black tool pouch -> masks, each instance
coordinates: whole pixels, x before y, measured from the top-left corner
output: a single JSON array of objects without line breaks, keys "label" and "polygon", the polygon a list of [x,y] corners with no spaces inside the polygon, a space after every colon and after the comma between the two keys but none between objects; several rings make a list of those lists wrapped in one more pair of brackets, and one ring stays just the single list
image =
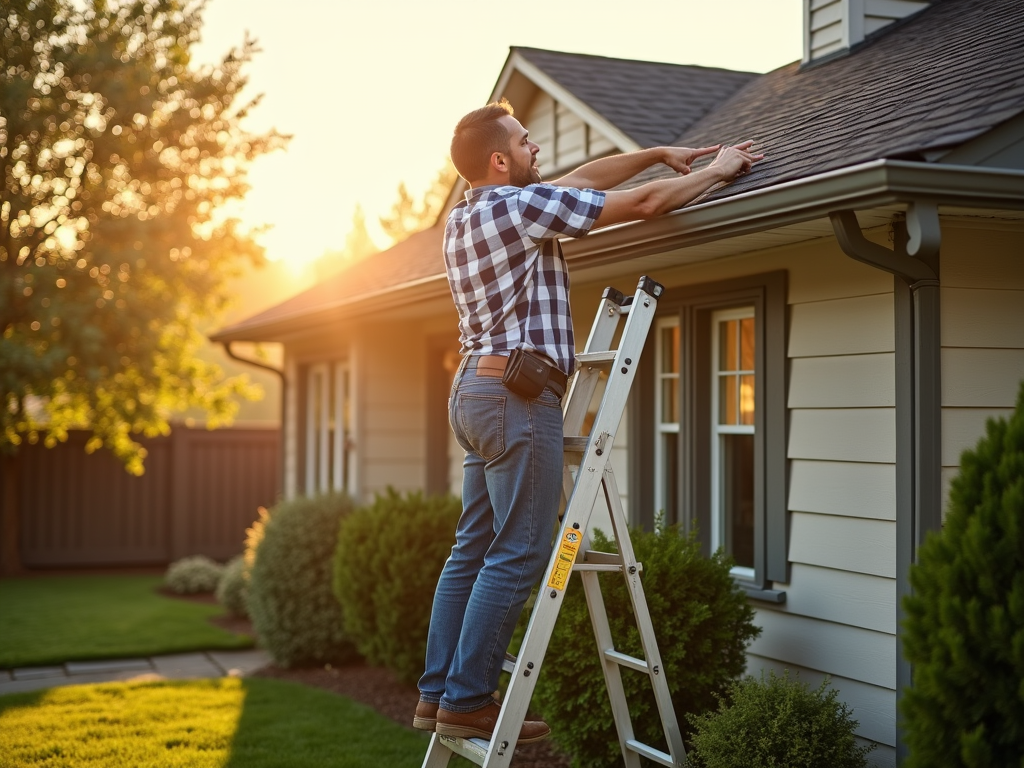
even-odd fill
[{"label": "black tool pouch", "polygon": [[518,347],[511,352],[502,380],[503,384],[511,391],[527,398],[534,398],[541,394],[547,383],[552,366],[536,354]]}]

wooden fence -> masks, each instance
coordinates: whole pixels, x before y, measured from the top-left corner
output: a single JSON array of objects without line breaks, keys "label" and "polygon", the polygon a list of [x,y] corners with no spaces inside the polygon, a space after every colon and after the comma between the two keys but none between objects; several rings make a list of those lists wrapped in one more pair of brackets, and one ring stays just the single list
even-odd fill
[{"label": "wooden fence", "polygon": [[280,431],[276,429],[189,429],[178,426],[169,437],[142,440],[148,452],[143,477],[130,476],[108,451],[85,454],[86,433],[73,433],[68,442],[51,449],[24,445],[16,460],[15,493],[8,496],[15,504],[19,559],[23,568],[48,568],[84,566],[163,565],[186,555],[203,554],[223,561],[242,551],[246,530],[258,516],[257,507],[274,505],[280,494]]}]

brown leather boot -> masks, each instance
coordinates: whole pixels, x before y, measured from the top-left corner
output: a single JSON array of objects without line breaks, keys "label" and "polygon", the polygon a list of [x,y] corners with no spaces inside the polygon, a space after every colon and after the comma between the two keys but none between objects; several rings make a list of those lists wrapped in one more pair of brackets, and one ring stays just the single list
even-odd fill
[{"label": "brown leather boot", "polygon": [[[480,709],[466,713],[451,712],[442,708],[437,710],[436,732],[441,735],[464,738],[481,738],[490,740],[500,712],[500,704],[493,702]],[[550,735],[550,727],[542,721],[524,721],[517,743],[521,745],[540,741]]]},{"label": "brown leather boot", "polygon": [[437,720],[438,704],[423,701],[419,701],[417,704],[413,721],[413,727],[417,729],[434,732]]}]

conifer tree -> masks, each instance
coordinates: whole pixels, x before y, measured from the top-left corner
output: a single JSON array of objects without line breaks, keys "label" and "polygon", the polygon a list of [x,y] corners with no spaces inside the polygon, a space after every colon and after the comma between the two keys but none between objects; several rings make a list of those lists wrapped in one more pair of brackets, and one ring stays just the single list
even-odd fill
[{"label": "conifer tree", "polygon": [[960,474],[953,482],[943,531],[930,535],[920,549],[918,562],[909,572],[914,593],[905,599],[904,655],[913,666],[913,684],[903,697],[901,709],[909,755],[905,768],[1006,768],[1024,765],[1024,385],[1011,419],[988,420],[986,434],[973,449],[962,453]]}]

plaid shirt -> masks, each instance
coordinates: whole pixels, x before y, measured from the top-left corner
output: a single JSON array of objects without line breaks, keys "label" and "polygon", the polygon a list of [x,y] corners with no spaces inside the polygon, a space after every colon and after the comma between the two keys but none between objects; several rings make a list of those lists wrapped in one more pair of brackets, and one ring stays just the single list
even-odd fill
[{"label": "plaid shirt", "polygon": [[504,353],[521,346],[547,355],[564,374],[571,374],[575,366],[575,345],[568,297],[569,275],[557,238],[561,236],[581,237],[589,232],[604,206],[605,192],[535,183],[523,188],[512,186],[488,186],[471,189],[448,217],[444,241],[444,252],[448,279],[459,316],[462,355]]}]

